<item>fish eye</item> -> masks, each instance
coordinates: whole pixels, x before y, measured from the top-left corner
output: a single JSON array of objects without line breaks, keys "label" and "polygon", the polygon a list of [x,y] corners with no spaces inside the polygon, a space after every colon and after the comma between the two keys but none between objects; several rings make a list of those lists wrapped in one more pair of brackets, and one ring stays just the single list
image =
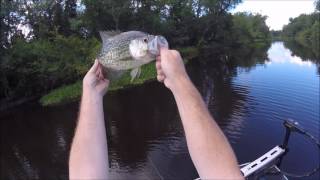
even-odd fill
[{"label": "fish eye", "polygon": [[146,44],[148,42],[147,38],[144,38],[143,40]]}]

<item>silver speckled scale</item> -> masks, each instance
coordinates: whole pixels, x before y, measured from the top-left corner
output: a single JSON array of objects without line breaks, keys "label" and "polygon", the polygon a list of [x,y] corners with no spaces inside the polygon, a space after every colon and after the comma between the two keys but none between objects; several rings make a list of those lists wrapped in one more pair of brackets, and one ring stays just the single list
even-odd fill
[{"label": "silver speckled scale", "polygon": [[106,34],[101,33],[100,32],[103,43],[101,52],[98,57],[99,60],[102,65],[109,69],[109,68],[113,70],[124,70],[131,69],[139,67],[145,63],[141,61],[135,61],[132,57],[130,53],[129,46],[130,42],[135,39],[147,36],[147,34],[142,32],[136,31],[128,31],[130,32],[125,32],[115,36],[111,37]]}]

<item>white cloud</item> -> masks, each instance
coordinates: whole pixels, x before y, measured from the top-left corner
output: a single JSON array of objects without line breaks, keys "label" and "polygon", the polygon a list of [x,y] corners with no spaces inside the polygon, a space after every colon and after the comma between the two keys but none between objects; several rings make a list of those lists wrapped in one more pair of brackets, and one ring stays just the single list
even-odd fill
[{"label": "white cloud", "polygon": [[289,23],[289,18],[291,17],[293,18],[298,16],[301,14],[307,14],[311,13],[315,10],[314,1],[315,0],[243,0],[243,3],[239,4],[235,9],[231,11],[232,13],[239,12],[243,12],[245,11],[255,13],[260,13],[260,14],[268,16],[268,18],[266,22],[270,29],[277,30],[281,30],[283,26]]}]

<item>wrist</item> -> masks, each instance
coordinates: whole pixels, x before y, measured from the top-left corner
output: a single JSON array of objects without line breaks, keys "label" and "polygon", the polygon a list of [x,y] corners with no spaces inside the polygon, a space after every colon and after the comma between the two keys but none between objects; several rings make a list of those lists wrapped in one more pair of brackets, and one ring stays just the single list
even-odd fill
[{"label": "wrist", "polygon": [[84,88],[82,94],[82,99],[84,99],[89,100],[95,102],[99,101],[103,99],[103,96],[102,96],[98,93],[93,90]]},{"label": "wrist", "polygon": [[172,83],[172,87],[170,89],[174,95],[177,93],[178,93],[185,90],[188,87],[192,85],[192,83],[188,76],[187,75],[185,76],[177,77],[177,79]]}]

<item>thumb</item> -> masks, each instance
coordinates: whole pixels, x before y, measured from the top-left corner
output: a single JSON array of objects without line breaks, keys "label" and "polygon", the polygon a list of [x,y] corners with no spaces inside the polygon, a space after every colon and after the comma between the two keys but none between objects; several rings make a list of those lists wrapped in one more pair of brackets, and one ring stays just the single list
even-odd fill
[{"label": "thumb", "polygon": [[93,65],[88,72],[90,73],[94,73],[98,70],[99,64],[98,60],[96,58],[95,61]]}]

